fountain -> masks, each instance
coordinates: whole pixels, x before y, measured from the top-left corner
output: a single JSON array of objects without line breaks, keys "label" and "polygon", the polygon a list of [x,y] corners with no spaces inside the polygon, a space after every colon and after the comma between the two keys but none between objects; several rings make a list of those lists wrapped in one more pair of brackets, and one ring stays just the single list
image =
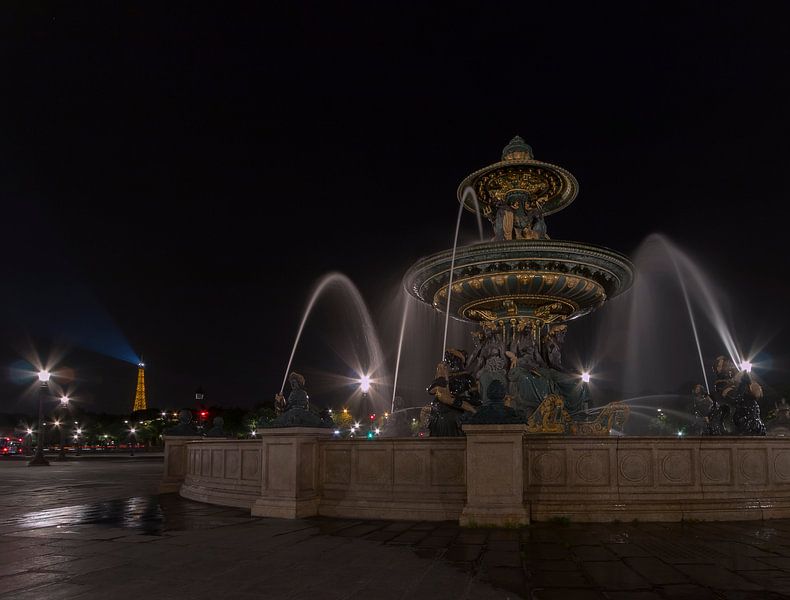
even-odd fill
[{"label": "fountain", "polygon": [[[625,301],[616,298],[633,285],[635,266],[619,252],[584,243],[549,238],[546,219],[576,199],[579,184],[566,169],[535,160],[531,148],[518,136],[505,147],[501,161],[470,174],[458,187],[459,211],[452,249],[416,261],[402,280],[408,296],[397,311],[400,316],[393,381],[370,376],[383,367],[373,324],[355,287],[343,276],[335,273],[320,281],[305,310],[285,373],[291,392],[276,394],[278,418],[255,431],[256,439],[234,440],[166,435],[164,488],[194,500],[249,508],[252,515],[279,518],[327,517],[457,521],[464,525],[516,526],[556,518],[584,521],[646,520],[659,521],[788,518],[790,514],[790,409],[785,401],[775,409],[781,421],[766,428],[760,417],[761,386],[751,374],[750,358],[740,353],[713,288],[694,264],[663,237],[653,235],[648,241],[662,252],[662,269],[682,287],[672,301],[687,312],[667,315],[666,299],[653,292],[656,282],[642,276]],[[369,363],[358,370],[360,390],[365,398],[372,385],[392,384],[390,432],[344,437],[328,412],[318,414],[307,397],[304,377],[289,369],[311,310],[326,289],[338,286],[345,291],[360,317],[370,346]],[[576,372],[562,357],[568,325],[612,300],[606,338],[616,329],[626,329],[626,339],[611,342],[626,354],[620,368],[634,381],[633,397],[590,408],[591,380],[589,371]],[[414,390],[415,376],[404,376],[402,361],[405,332],[408,320],[419,322],[420,344],[429,354],[416,353],[420,363],[434,351],[433,341],[443,341],[442,356],[426,389],[432,398],[428,405],[407,407],[396,394]],[[458,247],[458,228],[463,209],[485,218],[493,225],[493,240]],[[653,363],[663,355],[681,364],[688,379],[683,395],[651,385],[665,380],[669,371]],[[712,372],[704,368],[705,318],[713,325],[724,355],[714,359]],[[672,343],[642,333],[657,327],[664,338],[668,326],[683,332],[683,358]],[[633,408],[635,419],[651,420],[644,435],[630,435],[625,426]],[[472,325],[472,351],[459,342],[458,323]],[[672,420],[689,416],[689,428],[678,428]],[[345,411],[336,418],[347,425],[353,418]],[[635,368],[632,358],[649,359]],[[668,405],[674,397],[685,406]],[[435,312],[444,317],[441,330]]]},{"label": "fountain", "polygon": [[[532,149],[518,136],[504,148],[501,161],[474,172],[462,181],[457,192],[462,208],[485,215],[494,228],[494,240],[429,256],[416,262],[404,277],[404,286],[415,298],[445,313],[445,317],[479,324],[474,350],[454,372],[449,385],[462,374],[471,377],[471,403],[465,399],[465,412],[473,413],[487,401],[487,386],[496,379],[506,386],[509,402],[524,422],[550,394],[555,414],[567,409],[581,415],[588,389],[580,374],[571,373],[562,365],[561,352],[567,322],[586,315],[629,288],[633,279],[633,268],[627,257],[608,249],[578,242],[550,239],[544,218],[565,208],[577,197],[578,185],[572,174],[557,166],[534,159]],[[461,420],[464,410],[456,394],[439,393],[432,402],[431,435],[461,435]],[[474,190],[475,203],[470,202],[469,188]],[[559,427],[553,422],[547,425],[552,432]]]}]

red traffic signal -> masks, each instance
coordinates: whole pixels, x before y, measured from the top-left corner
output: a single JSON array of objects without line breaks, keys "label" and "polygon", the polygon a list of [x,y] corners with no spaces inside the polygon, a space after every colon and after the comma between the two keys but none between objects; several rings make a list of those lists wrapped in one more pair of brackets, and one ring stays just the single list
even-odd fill
[{"label": "red traffic signal", "polygon": [[200,416],[200,417],[204,419],[208,416],[208,412],[204,410],[199,412]]},{"label": "red traffic signal", "polygon": [[374,414],[370,414],[370,417],[369,417],[371,421],[375,419],[376,415]]}]

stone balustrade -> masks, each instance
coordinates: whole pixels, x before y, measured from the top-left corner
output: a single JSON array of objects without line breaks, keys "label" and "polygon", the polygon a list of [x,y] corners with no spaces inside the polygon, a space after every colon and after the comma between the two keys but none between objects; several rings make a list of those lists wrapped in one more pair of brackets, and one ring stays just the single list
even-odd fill
[{"label": "stone balustrade", "polygon": [[[249,508],[254,515],[293,518],[317,515],[342,517],[423,520],[459,520],[466,525],[504,525],[562,517],[578,522],[625,520],[679,521],[683,519],[732,520],[790,517],[790,438],[709,437],[697,438],[635,437],[573,437],[526,434],[522,425],[466,425],[466,438],[335,439],[325,430],[305,428],[261,429],[257,440],[184,440],[186,459],[181,495],[198,501]],[[165,475],[172,486],[174,467],[180,453],[166,453]]]}]

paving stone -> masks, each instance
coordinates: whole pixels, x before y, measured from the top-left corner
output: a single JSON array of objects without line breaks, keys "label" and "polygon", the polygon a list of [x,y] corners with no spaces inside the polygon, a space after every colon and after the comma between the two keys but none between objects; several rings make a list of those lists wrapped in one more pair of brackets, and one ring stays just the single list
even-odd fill
[{"label": "paving stone", "polygon": [[477,560],[484,548],[482,545],[466,545],[452,544],[444,555],[444,559],[455,562],[469,562]]},{"label": "paving stone", "polygon": [[569,571],[579,571],[580,567],[574,560],[533,560],[525,559],[524,563],[529,571],[536,572]]},{"label": "paving stone", "polygon": [[604,598],[601,592],[591,589],[567,588],[538,588],[531,591],[531,598],[534,600],[603,600]]},{"label": "paving stone", "polygon": [[583,564],[583,569],[598,586],[607,590],[623,590],[648,589],[652,586],[644,579],[621,562],[617,561],[609,561],[605,562],[587,562]]},{"label": "paving stone", "polygon": [[493,540],[489,537],[489,538],[486,544],[486,549],[489,551],[506,551],[519,552],[521,548],[521,544],[516,540],[505,541]]},{"label": "paving stone", "polygon": [[526,575],[528,586],[537,588],[560,587],[565,588],[578,587],[587,588],[593,586],[593,582],[581,571],[566,571],[562,572],[556,571],[552,572],[546,571],[533,571],[528,568]]},{"label": "paving stone", "polygon": [[571,549],[572,554],[578,559],[584,561],[596,561],[617,560],[617,556],[602,546],[581,545],[577,546],[573,546]]},{"label": "paving stone", "polygon": [[512,567],[521,568],[521,556],[519,552],[513,551],[488,551],[484,553],[482,560],[482,564],[487,566],[506,567]]},{"label": "paving stone", "polygon": [[685,575],[673,567],[654,557],[630,557],[624,559],[624,563],[630,567],[653,585],[661,585],[687,583],[688,579]]},{"label": "paving stone", "polygon": [[21,590],[25,590],[41,586],[58,581],[63,581],[63,575],[60,573],[25,572],[0,578],[0,594],[4,594]]},{"label": "paving stone", "polygon": [[650,591],[635,591],[608,591],[603,594],[607,600],[663,600],[661,596],[658,593]]},{"label": "paving stone", "polygon": [[425,538],[427,532],[423,531],[407,531],[402,533],[388,542],[390,544],[414,544],[420,541]]},{"label": "paving stone", "polygon": [[661,587],[661,592],[666,599],[671,600],[713,600],[717,597],[710,590],[704,587],[692,584],[679,584],[677,585],[669,585]]},{"label": "paving stone", "polygon": [[554,543],[529,542],[522,544],[522,551],[525,559],[532,560],[546,559],[550,560],[569,559],[573,558],[568,548],[560,544]]},{"label": "paving stone", "polygon": [[650,552],[635,543],[626,542],[624,543],[618,543],[606,544],[605,547],[616,555],[620,557],[645,556],[651,556]]},{"label": "paving stone", "polygon": [[494,586],[517,594],[521,597],[526,596],[526,585],[523,571],[520,567],[514,568],[503,566],[491,566],[485,568],[483,577],[489,583]]},{"label": "paving stone", "polygon": [[456,543],[463,544],[480,545],[485,543],[489,533],[485,531],[473,531],[465,530],[460,532],[456,538]]},{"label": "paving stone", "polygon": [[711,588],[719,590],[759,590],[761,587],[730,571],[724,569],[715,565],[705,565],[679,564],[675,566],[688,576],[692,581]]}]

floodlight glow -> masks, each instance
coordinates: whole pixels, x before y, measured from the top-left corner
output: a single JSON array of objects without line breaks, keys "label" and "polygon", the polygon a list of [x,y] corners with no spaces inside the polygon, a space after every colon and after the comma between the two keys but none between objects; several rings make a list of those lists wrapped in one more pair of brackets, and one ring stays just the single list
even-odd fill
[{"label": "floodlight glow", "polygon": [[70,400],[68,396],[65,395],[60,398],[60,402],[62,406],[64,406],[68,405],[69,401]]},{"label": "floodlight glow", "polygon": [[27,428],[27,434],[32,434],[33,432],[32,428]]},{"label": "floodlight glow", "polygon": [[131,435],[132,434],[136,433],[136,430],[133,426],[130,430]]},{"label": "floodlight glow", "polygon": [[45,383],[49,381],[50,377],[50,372],[46,370],[43,370],[38,372],[38,378],[40,382]]},{"label": "floodlight glow", "polygon": [[748,361],[743,361],[740,366],[741,366],[741,370],[745,372],[750,373],[752,369],[752,363]]},{"label": "floodlight glow", "polygon": [[591,375],[590,374],[590,373],[586,371],[581,374],[581,378],[584,383],[588,383],[590,380]]},{"label": "floodlight glow", "polygon": [[363,375],[359,380],[360,388],[363,393],[367,393],[370,389],[370,376],[366,375]]},{"label": "floodlight glow", "polygon": [[59,420],[55,420],[54,419],[53,424],[55,427],[59,427],[60,426],[60,422]]},{"label": "floodlight glow", "polygon": [[82,431],[82,430],[78,428],[76,431],[77,435],[81,435]]}]

